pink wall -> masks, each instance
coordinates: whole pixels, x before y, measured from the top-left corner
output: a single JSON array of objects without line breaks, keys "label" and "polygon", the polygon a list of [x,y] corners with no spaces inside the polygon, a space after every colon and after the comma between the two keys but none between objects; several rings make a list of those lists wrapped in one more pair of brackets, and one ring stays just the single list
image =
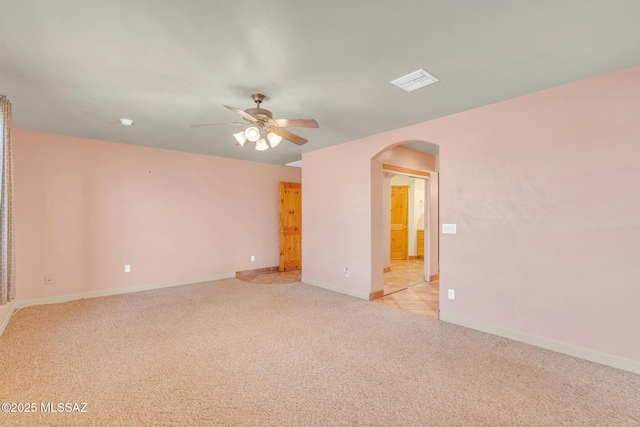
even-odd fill
[{"label": "pink wall", "polygon": [[[303,279],[318,285],[343,290],[366,299],[371,291],[371,218],[370,183],[371,157],[361,156],[356,145],[347,143],[309,153],[303,154],[303,198],[302,202],[303,222]],[[347,266],[351,272],[348,278],[343,275],[343,270]]]},{"label": "pink wall", "polygon": [[[278,265],[278,181],[300,182],[301,172],[296,168],[220,158],[107,142],[16,130],[14,134],[17,300],[22,300],[195,279],[230,274],[244,270]],[[44,286],[45,274],[53,277],[54,285]],[[124,264],[131,264],[131,273],[124,273]],[[250,262],[250,255],[255,255],[256,261]]]},{"label": "pink wall", "polygon": [[[386,147],[404,140],[425,140],[439,145],[441,223],[457,223],[458,234],[441,236],[440,289],[455,288],[457,300],[440,299],[440,313],[633,361],[640,361],[640,341],[637,337],[640,265],[640,167],[640,67],[635,67],[313,152],[304,154],[303,240],[304,277],[347,290],[368,291],[367,277],[378,242],[372,239],[371,209],[380,199],[369,160]],[[346,263],[359,276],[345,279],[339,273]]]}]

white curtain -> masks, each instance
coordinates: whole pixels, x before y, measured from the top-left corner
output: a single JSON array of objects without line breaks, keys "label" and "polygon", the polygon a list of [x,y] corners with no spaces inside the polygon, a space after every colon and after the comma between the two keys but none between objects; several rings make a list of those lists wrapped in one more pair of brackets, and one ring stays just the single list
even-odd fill
[{"label": "white curtain", "polygon": [[13,182],[11,125],[11,103],[4,95],[0,95],[0,194],[0,306],[15,299],[15,265],[14,242],[12,206],[13,202]]}]

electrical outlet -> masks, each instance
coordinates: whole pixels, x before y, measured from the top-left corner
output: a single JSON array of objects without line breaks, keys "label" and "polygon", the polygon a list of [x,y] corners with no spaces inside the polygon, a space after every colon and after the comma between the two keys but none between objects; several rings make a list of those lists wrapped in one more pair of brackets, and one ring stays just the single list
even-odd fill
[{"label": "electrical outlet", "polygon": [[125,265],[124,267],[124,271],[128,273],[129,272],[131,271],[131,266],[129,265]]},{"label": "electrical outlet", "polygon": [[53,284],[53,280],[52,277],[48,276],[45,276],[45,285],[51,285]]},{"label": "electrical outlet", "polygon": [[448,299],[453,300],[455,300],[455,290],[453,289],[448,289]]},{"label": "electrical outlet", "polygon": [[347,267],[345,267],[343,273],[345,277],[349,277],[349,268]]},{"label": "electrical outlet", "polygon": [[251,261],[254,262],[255,260],[255,256],[253,255],[251,255]]}]

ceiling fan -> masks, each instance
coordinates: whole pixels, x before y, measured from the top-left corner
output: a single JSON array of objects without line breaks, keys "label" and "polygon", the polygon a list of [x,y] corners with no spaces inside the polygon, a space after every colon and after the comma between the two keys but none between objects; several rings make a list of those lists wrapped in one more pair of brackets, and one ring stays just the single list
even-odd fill
[{"label": "ceiling fan", "polygon": [[228,109],[235,112],[243,117],[244,122],[217,123],[207,124],[197,124],[187,125],[190,127],[209,126],[230,125],[249,126],[243,131],[233,134],[237,141],[236,145],[243,146],[249,141],[256,143],[256,150],[263,151],[269,148],[269,144],[273,149],[281,142],[283,138],[298,145],[304,145],[308,140],[288,131],[282,128],[291,127],[318,128],[319,126],[316,120],[310,119],[274,119],[271,111],[261,108],[261,104],[265,98],[265,94],[253,93],[252,98],[256,104],[256,108],[251,108],[244,110],[234,107],[223,105]]}]

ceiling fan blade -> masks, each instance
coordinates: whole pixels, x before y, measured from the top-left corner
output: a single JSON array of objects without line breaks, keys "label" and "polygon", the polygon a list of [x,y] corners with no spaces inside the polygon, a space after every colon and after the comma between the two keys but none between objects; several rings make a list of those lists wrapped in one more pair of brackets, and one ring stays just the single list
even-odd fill
[{"label": "ceiling fan blade", "polygon": [[319,125],[316,120],[310,119],[275,119],[275,121],[279,127],[293,127],[314,128],[319,128]]},{"label": "ceiling fan blade", "polygon": [[302,145],[309,141],[301,137],[283,129],[273,127],[275,128],[270,128],[270,131],[280,136],[285,139],[298,145]]},{"label": "ceiling fan blade", "polygon": [[238,108],[225,105],[223,105],[224,107],[241,115],[242,117],[251,122],[255,122],[259,121],[258,119],[242,110]]},{"label": "ceiling fan blade", "polygon": [[236,125],[247,125],[246,123],[240,122],[230,122],[228,123],[220,123],[200,124],[190,124],[186,126],[190,127],[194,127],[213,126],[217,126]]}]

